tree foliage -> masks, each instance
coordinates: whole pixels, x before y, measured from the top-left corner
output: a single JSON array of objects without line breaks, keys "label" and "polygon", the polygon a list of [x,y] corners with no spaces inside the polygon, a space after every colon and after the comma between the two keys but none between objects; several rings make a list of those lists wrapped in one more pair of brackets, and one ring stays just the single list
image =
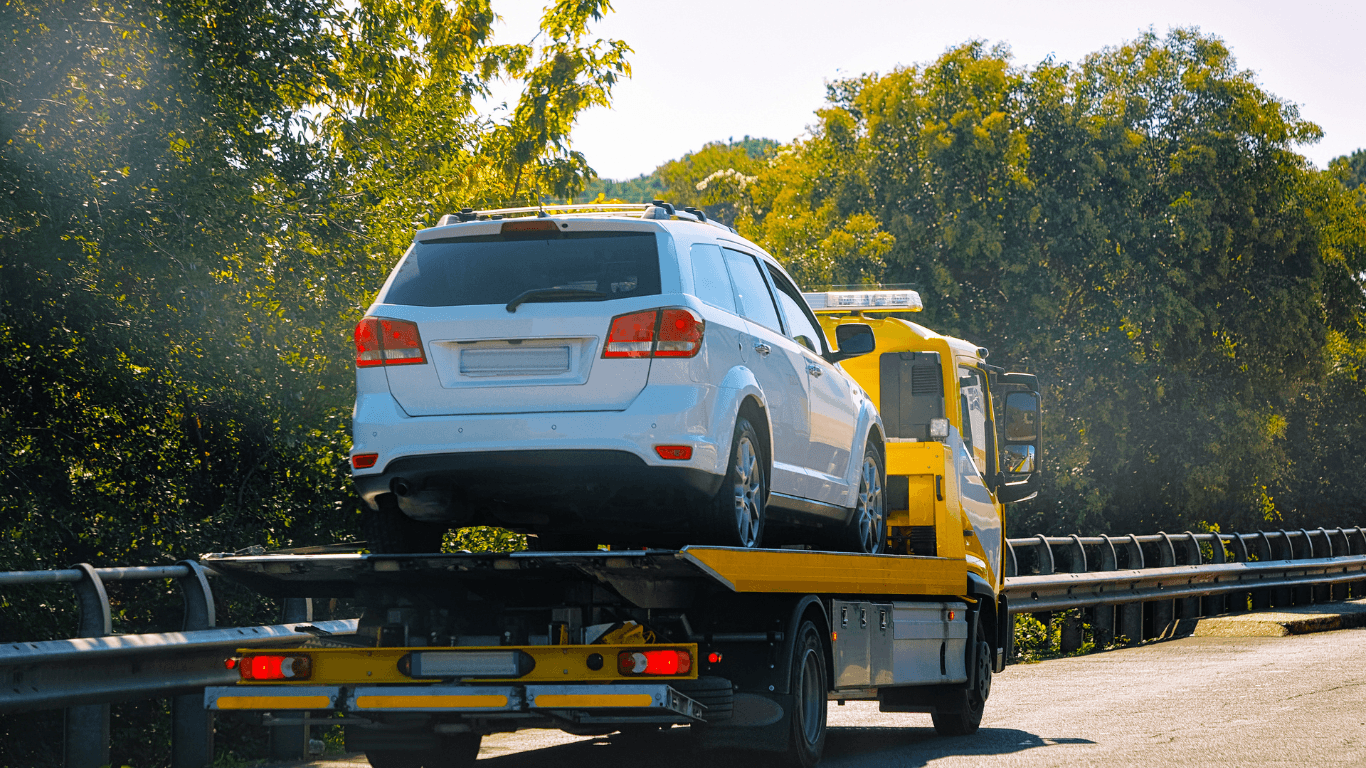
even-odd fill
[{"label": "tree foliage", "polygon": [[1358,371],[1366,248],[1361,207],[1336,179],[1348,171],[1318,172],[1294,149],[1321,136],[1295,107],[1263,91],[1217,38],[1177,29],[1098,52],[1075,66],[1048,60],[1030,68],[1013,64],[1008,49],[971,43],[951,49],[931,64],[833,83],[809,136],[784,147],[729,199],[741,231],[765,245],[809,287],[860,282],[917,283],[927,296],[926,325],[988,345],[997,364],[1038,373],[1047,388],[1049,449],[1047,489],[1036,502],[1012,508],[1012,530],[1030,532],[1178,530],[1205,521],[1245,530],[1291,524],[1355,523],[1350,510],[1365,490],[1344,447],[1361,438],[1362,395]]},{"label": "tree foliage", "polygon": [[[0,570],[159,563],[257,544],[275,547],[330,542],[355,536],[357,504],[346,469],[353,381],[349,332],[417,226],[458,208],[577,193],[591,170],[568,140],[582,109],[607,103],[614,82],[629,73],[624,43],[593,39],[588,28],[611,9],[607,0],[558,0],[547,7],[535,42],[509,46],[492,41],[493,10],[487,0],[245,0],[169,0],[165,2],[11,0],[0,15],[0,392]],[[0,635],[18,641],[70,635],[74,613],[68,593],[22,598],[12,591],[0,597]],[[173,584],[114,598],[116,628],[169,628],[180,608]],[[232,624],[272,619],[258,600],[239,594],[221,601],[219,621]],[[518,102],[488,115],[476,108],[495,77],[521,85]],[[41,759],[0,750],[0,762],[36,763]],[[464,539],[493,542],[498,536],[479,532]]]}]

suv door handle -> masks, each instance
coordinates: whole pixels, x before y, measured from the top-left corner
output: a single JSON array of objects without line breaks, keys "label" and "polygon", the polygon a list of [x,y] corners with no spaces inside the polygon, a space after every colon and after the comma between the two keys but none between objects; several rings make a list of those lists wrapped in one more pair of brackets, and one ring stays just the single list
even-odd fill
[{"label": "suv door handle", "polygon": [[819,377],[823,374],[823,370],[820,366],[813,364],[807,364],[806,370],[811,376]]},{"label": "suv door handle", "polygon": [[772,350],[771,346],[761,341],[754,343],[754,348],[760,355],[766,356],[770,354]]}]

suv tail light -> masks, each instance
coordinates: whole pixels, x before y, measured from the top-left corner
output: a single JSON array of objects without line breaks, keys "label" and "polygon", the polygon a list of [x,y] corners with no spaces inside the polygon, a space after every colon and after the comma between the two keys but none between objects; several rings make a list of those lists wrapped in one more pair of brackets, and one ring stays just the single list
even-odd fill
[{"label": "suv tail light", "polygon": [[417,325],[409,321],[370,317],[365,317],[355,327],[356,367],[365,367],[422,364],[427,362]]},{"label": "suv tail light", "polygon": [[606,358],[641,358],[658,357],[691,358],[700,351],[706,322],[691,310],[686,308],[666,308],[620,315],[612,319],[602,356]]}]

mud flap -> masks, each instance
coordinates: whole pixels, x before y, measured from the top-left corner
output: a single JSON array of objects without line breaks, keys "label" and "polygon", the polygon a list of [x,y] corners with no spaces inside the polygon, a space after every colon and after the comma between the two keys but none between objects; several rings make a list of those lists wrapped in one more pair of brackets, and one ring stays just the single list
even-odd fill
[{"label": "mud flap", "polygon": [[692,725],[697,748],[709,750],[730,748],[776,752],[786,751],[791,730],[790,715],[795,697],[791,695],[773,694],[736,693],[733,716],[720,724]]}]

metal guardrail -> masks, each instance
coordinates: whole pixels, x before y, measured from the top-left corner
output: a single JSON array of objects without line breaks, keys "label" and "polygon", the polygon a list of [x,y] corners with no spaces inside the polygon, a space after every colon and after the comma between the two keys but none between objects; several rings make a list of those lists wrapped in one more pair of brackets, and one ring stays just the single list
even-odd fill
[{"label": "metal guardrail", "polygon": [[[238,676],[223,666],[223,659],[238,647],[301,644],[313,635],[301,633],[306,625],[321,634],[354,634],[356,621],[312,622],[311,602],[305,599],[287,599],[282,624],[220,629],[215,627],[215,604],[209,578],[213,573],[193,560],[169,566],[95,568],[83,563],[64,570],[0,572],[0,586],[71,583],[80,609],[76,639],[0,644],[0,713],[64,708],[64,762],[67,768],[95,768],[109,764],[110,702],[142,698],[171,697],[172,768],[202,768],[213,763],[213,716],[203,708],[203,687],[231,682]],[[114,635],[106,582],[173,579],[181,586],[185,609],[182,632]],[[302,753],[306,746],[306,735],[298,748],[286,751]]]},{"label": "metal guardrail", "polygon": [[[202,688],[236,679],[221,661],[233,648],[306,642],[305,625],[322,635],[355,633],[356,621],[313,622],[310,600],[286,599],[282,624],[236,628],[216,628],[209,571],[195,561],[185,561],[174,566],[98,568],[83,564],[65,570],[0,572],[0,586],[66,583],[73,585],[81,612],[77,639],[0,644],[0,712],[66,708],[65,761],[68,768],[95,768],[109,763],[109,702],[146,697],[172,697],[172,768],[201,768],[213,762],[212,718],[203,708]],[[1366,529],[1321,529],[1247,534],[1193,533],[1114,537],[1038,537],[1007,540],[1006,592],[1013,614],[1030,613],[1051,622],[1053,612],[1064,612],[1060,648],[1064,653],[1081,648],[1085,623],[1090,625],[1097,645],[1107,645],[1119,636],[1134,644],[1146,638],[1170,636],[1180,621],[1227,612],[1294,605],[1366,595]],[[186,603],[182,632],[113,635],[106,581],[172,579],[180,583]],[[306,747],[307,735],[294,736],[296,752]]]},{"label": "metal guardrail", "polygon": [[1085,537],[1038,537],[1008,540],[1006,594],[1013,614],[1031,613],[1048,625],[1056,612],[1064,612],[1058,650],[1065,653],[1081,649],[1087,625],[1097,646],[1108,646],[1121,637],[1131,644],[1176,633],[1182,624],[1202,617],[1276,607],[1299,606],[1366,595],[1366,529],[1350,528],[1262,532],[1247,534],[1197,533]]}]

